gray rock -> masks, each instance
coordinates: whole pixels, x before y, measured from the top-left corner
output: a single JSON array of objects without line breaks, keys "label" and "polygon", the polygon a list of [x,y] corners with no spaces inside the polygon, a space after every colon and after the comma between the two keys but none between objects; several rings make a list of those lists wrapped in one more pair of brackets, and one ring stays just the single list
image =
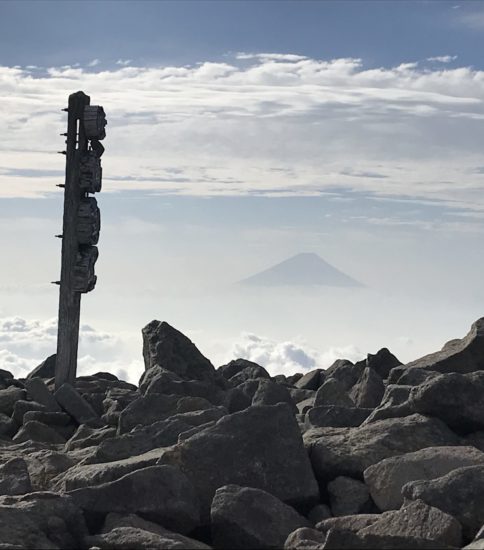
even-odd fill
[{"label": "gray rock", "polygon": [[193,343],[184,335],[167,323],[154,320],[142,329],[143,341],[143,354],[146,370],[158,365],[177,374],[187,380],[213,380],[215,376],[215,369],[209,360],[203,356]]},{"label": "gray rock", "polygon": [[232,387],[238,386],[239,385],[250,380],[269,380],[270,376],[268,372],[262,366],[246,361],[247,365],[239,372],[230,378],[229,382]]},{"label": "gray rock", "polygon": [[382,348],[375,354],[368,354],[366,361],[366,366],[372,369],[383,379],[387,379],[391,370],[396,367],[402,364],[387,348]]},{"label": "gray rock", "polygon": [[252,400],[252,405],[274,405],[278,403],[284,403],[288,404],[295,414],[298,412],[296,405],[293,400],[289,391],[286,387],[276,383],[271,380],[261,380]]},{"label": "gray rock", "polygon": [[51,480],[64,472],[76,464],[76,460],[64,453],[47,449],[38,449],[34,451],[25,448],[22,455],[27,464],[33,491],[46,491],[51,490]]},{"label": "gray rock", "polygon": [[151,394],[136,399],[123,410],[119,418],[119,426],[118,430],[119,434],[127,433],[132,430],[135,426],[140,425],[144,426],[152,424],[158,421],[163,420],[177,413],[177,406],[180,396],[173,395]]},{"label": "gray rock", "polygon": [[50,426],[63,427],[67,426],[71,421],[71,417],[67,413],[59,412],[50,412],[42,410],[30,410],[25,412],[23,416],[23,422],[36,421],[41,422]]},{"label": "gray rock", "polygon": [[293,400],[296,404],[304,400],[311,398],[315,398],[316,392],[316,391],[304,389],[301,389],[289,387],[289,392]]},{"label": "gray rock", "polygon": [[349,396],[345,387],[344,383],[335,378],[329,377],[326,380],[318,390],[316,394],[315,402],[315,406],[333,406],[346,407],[350,408],[355,406],[354,402]]},{"label": "gray rock", "polygon": [[30,379],[28,377],[25,381],[25,387],[32,400],[41,404],[50,412],[60,412],[61,409],[58,403],[41,378],[35,377]]},{"label": "gray rock", "polygon": [[103,425],[99,417],[88,402],[81,396],[77,390],[67,383],[64,383],[55,393],[55,398],[61,407],[80,424],[86,424],[95,427],[99,427]]},{"label": "gray rock", "polygon": [[284,545],[284,549],[289,550],[324,550],[325,535],[314,529],[302,527],[296,530],[289,535]]},{"label": "gray rock", "polygon": [[370,512],[372,508],[372,504],[369,491],[365,484],[358,480],[349,477],[339,476],[332,481],[327,485],[327,489],[330,501],[331,509],[333,516],[347,516],[362,513]]},{"label": "gray rock", "polygon": [[56,491],[67,491],[107,483],[115,480],[131,472],[150,466],[154,466],[165,451],[164,449],[155,449],[146,453],[125,459],[106,463],[78,464],[73,466],[66,471],[55,477],[52,481],[52,489]]},{"label": "gray rock", "polygon": [[445,344],[442,350],[425,356],[409,363],[405,366],[412,368],[416,367],[443,373],[457,372],[462,374],[476,371],[484,369],[484,318],[479,318],[472,326],[469,333],[463,338],[453,340]]},{"label": "gray rock", "polygon": [[0,412],[8,416],[12,415],[14,408],[16,402],[20,400],[25,400],[26,396],[26,391],[22,389],[15,386],[10,386],[5,389],[0,389]]},{"label": "gray rock", "polygon": [[434,507],[428,505],[421,501],[417,500],[407,504],[399,510],[384,512],[377,521],[359,531],[359,535],[397,536],[404,537],[414,537],[434,542],[443,546],[460,547],[462,540],[462,529],[460,523],[452,516]]},{"label": "gray rock", "polygon": [[87,534],[87,530],[82,513],[73,503],[69,497],[47,492],[38,492],[20,496],[6,496],[0,497],[0,515],[2,526],[0,538],[4,548],[24,548],[47,549],[61,548],[67,550],[74,550],[83,547],[84,540]]},{"label": "gray rock", "polygon": [[366,408],[375,408],[381,403],[385,390],[385,388],[382,377],[374,370],[368,367],[366,367],[361,376],[350,392],[350,397],[357,407]]},{"label": "gray rock", "polygon": [[321,385],[324,381],[325,377],[325,372],[321,369],[315,369],[304,374],[294,385],[296,388],[316,391]]},{"label": "gray rock", "polygon": [[65,446],[66,451],[72,451],[72,450],[85,448],[91,446],[97,446],[102,444],[106,440],[115,436],[117,430],[113,427],[92,428],[84,424],[81,424],[72,436],[67,442]]},{"label": "gray rock", "polygon": [[436,507],[454,517],[462,524],[464,535],[468,540],[472,540],[484,522],[484,464],[456,469],[443,476],[436,479],[410,482],[403,487],[402,492],[404,497],[413,500],[420,499],[430,506]]},{"label": "gray rock", "polygon": [[212,548],[200,542],[182,535],[165,530],[162,534],[149,531],[135,527],[117,527],[108,532],[87,537],[87,542],[90,549],[111,550],[195,550],[211,549]]},{"label": "gray rock", "polygon": [[170,446],[177,443],[179,435],[191,429],[222,418],[228,412],[222,407],[212,408],[210,409],[187,412],[171,416],[165,420],[159,421],[147,426],[139,426],[128,433],[106,439],[100,443],[97,452],[97,457],[102,461],[118,460],[146,452],[154,448]]},{"label": "gray rock", "polygon": [[355,515],[332,517],[325,519],[317,523],[316,528],[323,533],[327,533],[330,529],[347,530],[354,532],[357,532],[366,527],[376,522],[381,518],[381,514],[358,514]]},{"label": "gray rock", "polygon": [[32,488],[29,474],[25,460],[22,458],[13,458],[1,466],[0,467],[0,495],[19,495],[32,492]]},{"label": "gray rock", "polygon": [[421,385],[414,388],[411,393],[409,402],[414,411],[431,416],[438,417],[459,434],[464,434],[479,430],[484,428],[484,371],[465,374],[455,373],[444,374],[432,379]]},{"label": "gray rock", "polygon": [[321,549],[328,550],[374,550],[378,548],[383,548],[387,550],[403,550],[428,549],[443,550],[454,547],[444,546],[431,540],[421,538],[411,535],[404,536],[390,535],[362,534],[361,531],[357,533],[347,530],[332,529],[327,533],[324,545]]},{"label": "gray rock", "polygon": [[414,412],[409,403],[409,397],[413,387],[409,385],[397,385],[391,384],[386,387],[381,403],[368,417],[363,423],[366,424],[389,418],[399,418],[411,415]]},{"label": "gray rock", "polygon": [[15,403],[12,415],[12,418],[17,425],[21,425],[24,421],[24,416],[26,412],[33,411],[46,411],[45,406],[41,404],[34,401],[29,401],[21,399]]},{"label": "gray rock", "polygon": [[258,548],[278,548],[282,547],[289,534],[296,529],[302,527],[309,527],[309,522],[292,508],[267,492],[262,490],[234,485],[228,485],[217,489],[211,507],[211,525],[213,545],[217,548],[247,549]]},{"label": "gray rock", "polygon": [[404,365],[392,369],[388,381],[390,384],[407,385],[415,386],[423,383],[441,374],[441,373],[418,367],[407,367]]},{"label": "gray rock", "polygon": [[[270,377],[269,373],[261,366],[251,361],[244,359],[241,358],[230,361],[228,364],[223,365],[216,370],[220,373],[228,380],[242,372],[246,369],[248,369],[246,374],[253,373],[258,373],[253,377],[258,378],[265,378],[269,379]],[[246,380],[248,378],[244,376],[242,378]]]},{"label": "gray rock", "polygon": [[32,379],[36,377],[47,379],[55,377],[56,359],[56,354],[53,354],[46,359],[29,373],[26,378],[28,379]]},{"label": "gray rock", "polygon": [[410,481],[434,479],[443,476],[455,469],[473,465],[484,464],[484,454],[473,447],[454,446],[450,447],[431,447],[385,459],[371,466],[364,471],[364,479],[374,501],[380,510],[384,511],[398,509],[403,503],[403,497],[401,493],[403,486]]},{"label": "gray rock", "polygon": [[349,391],[357,382],[361,376],[366,366],[366,362],[364,361],[354,364],[347,360],[337,360],[336,362],[324,371],[326,380],[330,378],[334,378],[341,382],[345,391]]},{"label": "gray rock", "polygon": [[225,485],[234,484],[266,490],[287,504],[310,508],[319,500],[319,490],[307,455],[305,451],[297,422],[287,404],[278,404],[271,406],[253,406],[243,411],[223,417],[213,426],[166,450],[159,462],[177,465],[189,478],[196,488],[201,500],[203,522],[207,523],[211,501],[217,489]]},{"label": "gray rock", "polygon": [[57,444],[65,444],[65,438],[52,428],[38,421],[29,421],[24,424],[13,438],[13,441],[20,443],[28,440],[48,443]]},{"label": "gray rock", "polygon": [[318,481],[323,483],[342,475],[361,479],[366,468],[386,458],[432,446],[452,446],[459,445],[460,440],[442,421],[415,414],[407,417],[383,420],[355,428],[314,428],[305,432],[303,437]]},{"label": "gray rock", "polygon": [[307,428],[316,427],[355,427],[360,426],[371,413],[373,409],[352,407],[324,406],[310,408],[306,413],[305,422]]},{"label": "gray rock", "polygon": [[[315,401],[315,396],[303,400],[297,403],[296,405],[299,412],[303,417],[314,407]],[[304,418],[302,418],[302,422],[304,422]]]},{"label": "gray rock", "polygon": [[67,493],[77,505],[89,515],[99,515],[103,516],[111,512],[143,515],[146,519],[160,523],[166,528],[185,534],[191,531],[198,525],[200,520],[198,498],[192,485],[184,474],[174,467],[165,465],[148,467],[130,473],[116,480],[93,487],[86,487],[71,491]]},{"label": "gray rock", "polygon": [[16,432],[18,428],[18,423],[14,422],[12,418],[8,416],[3,413],[0,413],[0,437],[12,437]]}]

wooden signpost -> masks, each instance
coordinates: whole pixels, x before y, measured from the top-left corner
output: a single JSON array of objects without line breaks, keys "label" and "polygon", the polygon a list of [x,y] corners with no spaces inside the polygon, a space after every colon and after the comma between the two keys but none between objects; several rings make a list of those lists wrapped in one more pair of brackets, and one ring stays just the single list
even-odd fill
[{"label": "wooden signpost", "polygon": [[105,149],[100,142],[104,138],[106,121],[103,107],[90,105],[90,98],[81,91],[70,95],[67,109],[68,119],[66,139],[66,161],[65,184],[58,187],[64,187],[63,233],[57,237],[62,238],[61,280],[56,282],[60,287],[55,384],[57,390],[65,381],[73,385],[76,377],[79,331],[81,293],[86,293],[94,289],[96,281],[94,266],[98,256],[97,244],[100,230],[100,214],[96,199],[88,195],[101,190],[102,172],[100,158]]}]

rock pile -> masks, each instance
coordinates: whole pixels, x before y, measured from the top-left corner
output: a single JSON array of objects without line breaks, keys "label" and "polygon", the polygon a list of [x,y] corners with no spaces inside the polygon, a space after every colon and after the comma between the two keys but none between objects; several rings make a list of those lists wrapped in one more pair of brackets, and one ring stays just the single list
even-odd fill
[{"label": "rock pile", "polygon": [[317,369],[302,375],[271,377],[263,367],[241,358],[215,369],[190,340],[167,323],[154,321],[143,329],[145,370],[137,387],[106,372],[77,378],[75,387],[65,384],[55,392],[53,380],[55,357],[48,358],[25,379],[17,380],[7,371],[0,369],[0,549],[28,549],[255,549],[484,548],[484,319],[479,319],[465,338],[447,343],[441,351],[403,366],[386,348],[356,364],[342,359],[326,370]]}]

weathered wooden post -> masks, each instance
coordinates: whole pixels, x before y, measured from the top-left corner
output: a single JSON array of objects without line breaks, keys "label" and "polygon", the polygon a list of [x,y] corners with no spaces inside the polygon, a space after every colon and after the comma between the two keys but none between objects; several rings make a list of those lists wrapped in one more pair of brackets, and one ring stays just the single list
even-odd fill
[{"label": "weathered wooden post", "polygon": [[96,199],[88,195],[100,191],[102,172],[100,159],[105,147],[98,141],[104,139],[106,121],[103,107],[90,105],[90,97],[79,91],[69,96],[68,108],[64,109],[68,114],[68,124],[66,136],[66,151],[62,152],[66,157],[65,185],[58,185],[64,189],[63,234],[58,236],[62,239],[61,279],[56,282],[60,287],[55,384],[57,390],[65,381],[73,384],[76,378],[81,294],[93,290],[96,282],[94,267],[98,254],[97,244],[100,230],[100,215]]}]

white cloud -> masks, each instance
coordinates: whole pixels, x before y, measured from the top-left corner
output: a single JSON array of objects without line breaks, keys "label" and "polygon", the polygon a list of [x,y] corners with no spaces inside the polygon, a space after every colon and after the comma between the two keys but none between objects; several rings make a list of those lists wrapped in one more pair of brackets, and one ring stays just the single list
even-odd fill
[{"label": "white cloud", "polygon": [[94,59],[88,63],[89,68],[90,67],[94,67],[100,64],[100,60],[96,58],[97,59]]},{"label": "white cloud", "polygon": [[227,361],[238,358],[242,358],[252,361],[265,367],[271,375],[282,374],[289,375],[298,372],[304,372],[319,368],[327,368],[338,359],[360,360],[364,357],[357,347],[350,345],[343,347],[333,347],[321,352],[310,347],[302,340],[277,342],[265,337],[258,336],[251,333],[243,333],[239,339],[233,345],[227,357]]},{"label": "white cloud", "polygon": [[[413,62],[387,68],[365,68],[363,60],[351,58],[320,60],[293,54],[263,53],[240,53],[225,63],[205,62],[189,66],[134,67],[120,63],[114,70],[85,70],[81,67],[52,67],[40,73],[19,67],[0,67],[0,90],[5,108],[0,115],[0,123],[9,137],[1,144],[0,196],[36,197],[51,193],[62,178],[53,172],[62,170],[64,158],[54,153],[63,146],[58,134],[65,125],[65,116],[59,109],[73,90],[84,89],[95,103],[104,104],[109,123],[103,160],[105,192],[126,189],[198,196],[260,194],[267,196],[314,195],[336,188],[386,196],[401,196],[443,201],[468,210],[484,210],[483,175],[472,170],[482,164],[480,145],[484,139],[484,72],[468,67],[430,69]],[[432,58],[444,63],[451,55]],[[45,171],[30,175],[25,169]],[[382,172],[387,178],[374,177]]]},{"label": "white cloud", "polygon": [[128,59],[119,59],[116,61],[116,65],[126,66],[132,63],[132,60]]},{"label": "white cloud", "polygon": [[449,63],[457,59],[457,55],[450,56],[452,55],[443,55],[445,56],[441,56],[429,57],[428,56],[427,61],[445,63]]},{"label": "white cloud", "polygon": [[[39,364],[47,357],[56,352],[57,334],[57,319],[42,320],[26,319],[18,317],[0,317],[0,368],[8,370],[18,377],[24,376]],[[130,338],[123,334],[116,335],[97,330],[88,324],[80,324],[80,351],[78,363],[78,374],[81,375],[104,371],[112,372],[122,379],[137,383],[143,370],[142,360],[130,357],[130,351],[126,341]]]}]

